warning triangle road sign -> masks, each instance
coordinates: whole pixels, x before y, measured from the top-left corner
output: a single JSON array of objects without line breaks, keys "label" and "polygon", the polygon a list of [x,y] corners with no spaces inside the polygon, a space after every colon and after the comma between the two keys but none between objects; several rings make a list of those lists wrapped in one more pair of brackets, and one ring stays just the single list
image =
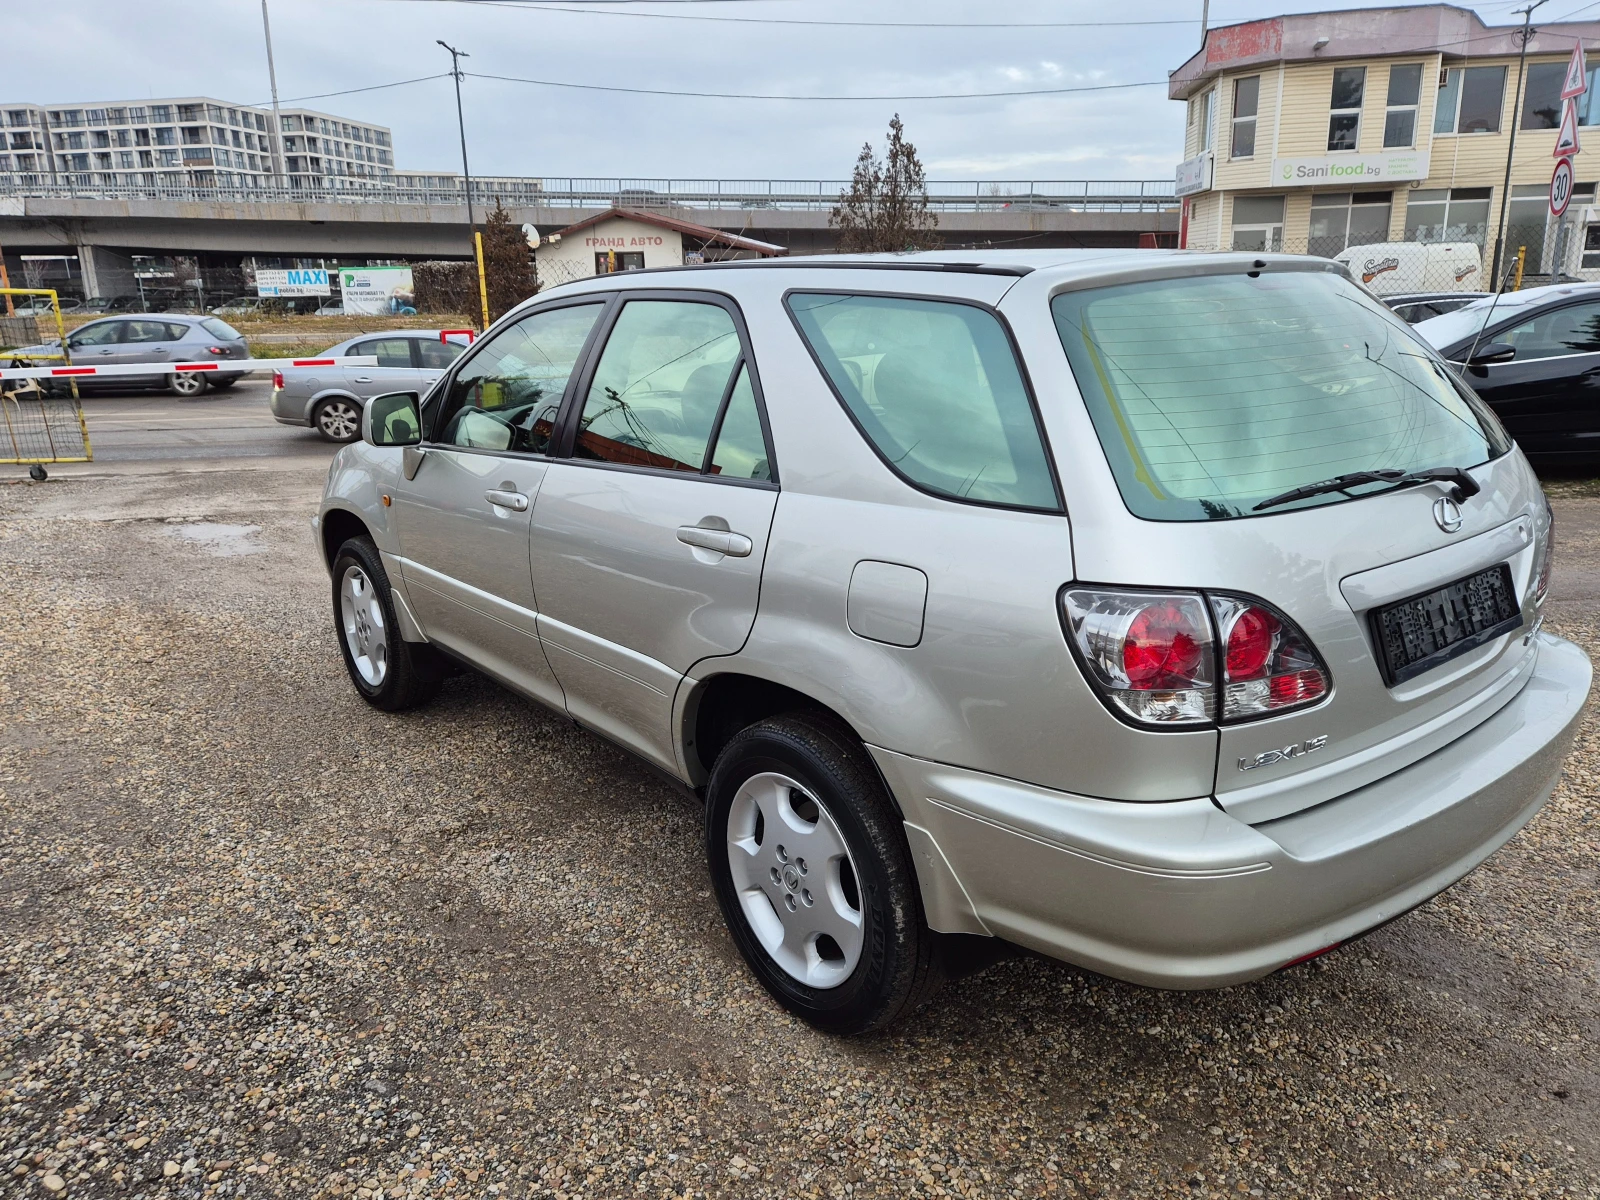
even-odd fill
[{"label": "warning triangle road sign", "polygon": [[1558,158],[1580,153],[1575,101],[1569,99],[1563,102],[1563,117],[1554,150],[1552,155]]},{"label": "warning triangle road sign", "polygon": [[1587,74],[1582,43],[1578,42],[1575,46],[1569,63],[1561,94],[1561,99],[1566,100],[1582,94],[1587,90]]}]

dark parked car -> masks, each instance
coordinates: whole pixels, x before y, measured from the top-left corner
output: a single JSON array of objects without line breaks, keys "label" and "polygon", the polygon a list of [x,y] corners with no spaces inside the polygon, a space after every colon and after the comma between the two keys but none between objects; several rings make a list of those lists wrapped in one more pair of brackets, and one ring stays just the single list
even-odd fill
[{"label": "dark parked car", "polygon": [[1423,292],[1380,296],[1381,300],[1407,322],[1413,324],[1455,311],[1486,296],[1484,292]]},{"label": "dark parked car", "polygon": [[1492,408],[1526,455],[1546,463],[1600,456],[1600,284],[1560,284],[1480,299],[1455,311],[1417,324],[1416,330],[1446,358],[1462,365],[1464,378]]}]

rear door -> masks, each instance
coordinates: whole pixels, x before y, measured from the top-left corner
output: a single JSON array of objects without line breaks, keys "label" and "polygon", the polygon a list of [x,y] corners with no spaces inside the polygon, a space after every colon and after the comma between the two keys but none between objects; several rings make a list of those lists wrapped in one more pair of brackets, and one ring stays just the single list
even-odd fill
[{"label": "rear door", "polygon": [[1467,378],[1500,417],[1509,432],[1527,454],[1589,452],[1600,448],[1600,298],[1547,310],[1480,340],[1507,343],[1517,349],[1515,358],[1507,362],[1467,367]]},{"label": "rear door", "polygon": [[755,619],[764,556],[778,492],[756,368],[738,308],[728,299],[708,292],[628,292],[609,316],[602,349],[582,380],[563,423],[564,454],[552,461],[533,512],[532,568],[540,603],[539,630],[572,715],[676,773],[679,769],[671,729],[672,697],[685,672],[702,658],[733,653],[742,646]]},{"label": "rear door", "polygon": [[412,350],[413,362],[426,386],[445,372],[468,348],[459,342],[431,337],[417,337],[412,339]]},{"label": "rear door", "polygon": [[414,358],[414,339],[403,335],[368,339],[354,344],[346,352],[352,356],[377,356],[376,367],[344,367],[345,385],[353,394],[363,398],[395,391],[425,391],[427,383],[437,378],[437,373],[430,374],[426,381]]},{"label": "rear door", "polygon": [[[153,317],[128,319],[116,360],[120,363],[155,364],[176,361],[182,357],[177,351],[179,341],[189,332],[189,325]],[[138,381],[156,381],[165,377],[165,372],[153,372],[149,377],[138,377]]]}]

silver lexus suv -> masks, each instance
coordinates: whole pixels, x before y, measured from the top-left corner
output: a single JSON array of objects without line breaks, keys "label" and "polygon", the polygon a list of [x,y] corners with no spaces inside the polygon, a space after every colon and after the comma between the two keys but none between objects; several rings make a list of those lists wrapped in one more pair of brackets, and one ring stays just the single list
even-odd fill
[{"label": "silver lexus suv", "polygon": [[368,399],[359,440],[336,455],[318,522],[343,660],[360,695],[383,710],[415,707],[461,662],[630,749],[704,798],[707,869],[734,941],[763,985],[790,1010],[826,1031],[861,1033],[909,1012],[984,948],[1013,943],[1142,985],[1203,989],[1251,980],[1327,951],[1429,900],[1509,840],[1551,794],[1591,682],[1586,655],[1540,628],[1551,564],[1551,514],[1532,471],[1486,407],[1409,328],[1328,261],[1277,255],[1045,251],[730,263],[606,277],[551,289],[504,317],[431,388]]}]

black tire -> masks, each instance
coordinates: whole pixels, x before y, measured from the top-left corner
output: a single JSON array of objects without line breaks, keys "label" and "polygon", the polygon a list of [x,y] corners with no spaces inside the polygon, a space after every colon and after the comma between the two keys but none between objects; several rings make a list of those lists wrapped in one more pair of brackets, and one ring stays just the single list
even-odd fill
[{"label": "black tire", "polygon": [[[421,705],[435,695],[444,676],[436,652],[424,644],[410,643],[401,639],[389,583],[376,547],[370,538],[363,536],[344,541],[334,559],[332,579],[332,604],[336,636],[347,671],[358,692],[371,706],[394,713]],[[379,607],[382,620],[381,640],[385,658],[381,676],[373,680],[369,657],[366,671],[358,664],[345,623],[343,590],[347,574],[356,569],[371,584],[371,601]],[[377,650],[375,630],[373,650]]]},{"label": "black tire", "polygon": [[[737,734],[717,757],[707,789],[705,843],[712,883],[734,941],[760,982],[782,1006],[823,1032],[854,1036],[880,1029],[911,1013],[931,998],[943,982],[942,939],[925,924],[917,881],[900,819],[862,744],[840,723],[820,714],[792,713],[758,722]],[[734,800],[744,782],[765,771],[787,776],[812,793],[833,819],[852,859],[862,921],[863,945],[853,972],[838,985],[826,988],[809,987],[784,969],[762,946],[740,904],[729,862],[729,822]]]},{"label": "black tire", "polygon": [[29,466],[29,477],[36,482],[42,482],[47,480],[48,476],[47,471],[43,465],[35,463]]},{"label": "black tire", "polygon": [[312,413],[311,424],[324,439],[337,444],[345,444],[355,441],[360,437],[361,419],[361,402],[347,396],[332,396],[318,403]]},{"label": "black tire", "polygon": [[195,399],[205,394],[210,386],[210,381],[207,376],[199,372],[175,372],[168,375],[165,386],[169,393],[182,398]]}]

